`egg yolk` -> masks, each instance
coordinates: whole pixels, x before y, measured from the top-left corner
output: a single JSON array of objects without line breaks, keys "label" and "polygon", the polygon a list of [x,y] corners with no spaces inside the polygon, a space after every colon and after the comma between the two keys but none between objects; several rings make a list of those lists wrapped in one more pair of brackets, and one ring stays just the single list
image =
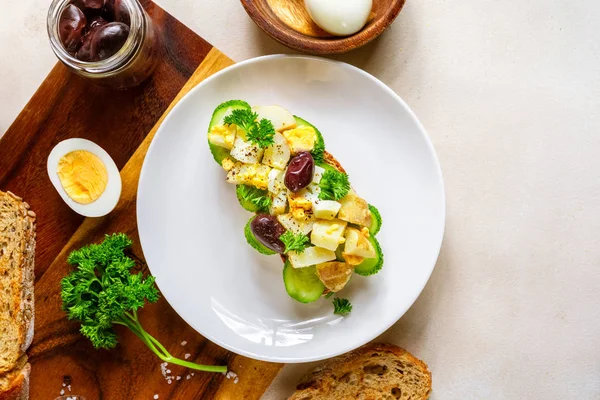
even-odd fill
[{"label": "egg yolk", "polygon": [[108,182],[108,174],[105,166],[98,156],[92,153],[84,150],[77,150],[68,153],[59,160],[57,174],[62,185],[67,194],[71,199],[80,204],[88,204],[93,202],[99,198],[105,190]]}]

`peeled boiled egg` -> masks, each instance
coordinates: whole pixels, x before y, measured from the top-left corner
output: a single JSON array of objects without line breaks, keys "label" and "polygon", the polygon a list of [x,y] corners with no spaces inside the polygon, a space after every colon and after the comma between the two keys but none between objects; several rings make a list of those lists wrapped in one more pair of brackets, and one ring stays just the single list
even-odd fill
[{"label": "peeled boiled egg", "polygon": [[89,217],[99,217],[107,214],[114,209],[120,197],[122,185],[120,174],[115,163],[107,152],[95,143],[85,139],[73,138],[58,143],[53,149],[48,157],[47,164],[47,172],[53,185],[65,203],[78,214]]},{"label": "peeled boiled egg", "polygon": [[356,33],[366,24],[372,8],[372,0],[305,0],[305,5],[308,12],[314,22],[325,31],[337,36],[347,36]]}]

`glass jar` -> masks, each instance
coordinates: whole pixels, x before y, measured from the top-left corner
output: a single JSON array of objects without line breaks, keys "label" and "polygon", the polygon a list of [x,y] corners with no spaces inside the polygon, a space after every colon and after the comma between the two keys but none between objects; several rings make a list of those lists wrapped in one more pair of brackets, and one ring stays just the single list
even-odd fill
[{"label": "glass jar", "polygon": [[129,34],[123,45],[116,53],[101,61],[81,61],[67,51],[60,37],[59,24],[61,16],[66,7],[75,1],[71,0],[53,0],[50,6],[47,19],[47,29],[52,49],[61,62],[76,74],[88,78],[101,85],[117,89],[125,89],[138,85],[151,75],[161,55],[161,48],[159,38],[152,21],[141,5],[138,0],[117,0],[128,13],[129,25]]}]

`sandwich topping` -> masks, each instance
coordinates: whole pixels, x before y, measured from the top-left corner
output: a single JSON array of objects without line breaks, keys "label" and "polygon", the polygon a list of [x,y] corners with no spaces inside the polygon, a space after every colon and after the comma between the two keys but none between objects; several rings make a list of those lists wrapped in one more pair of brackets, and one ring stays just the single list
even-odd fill
[{"label": "sandwich topping", "polygon": [[326,151],[323,137],[316,127],[279,106],[251,106],[244,101],[234,100],[220,104],[215,110],[208,129],[208,145],[215,160],[226,172],[226,182],[236,185],[236,194],[242,208],[256,214],[246,223],[245,236],[249,244],[263,255],[279,254],[284,261],[284,284],[289,295],[296,300],[305,303],[315,301],[321,297],[342,290],[354,273],[365,276],[377,273],[383,266],[383,253],[375,236],[381,226],[381,217],[378,211],[352,189],[348,175]]}]

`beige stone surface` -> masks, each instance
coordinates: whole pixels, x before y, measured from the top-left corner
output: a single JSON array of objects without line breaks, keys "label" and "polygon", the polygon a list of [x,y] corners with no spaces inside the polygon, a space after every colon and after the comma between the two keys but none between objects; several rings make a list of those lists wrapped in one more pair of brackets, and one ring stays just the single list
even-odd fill
[{"label": "beige stone surface", "polygon": [[[448,215],[445,239],[438,264],[422,295],[408,313],[380,339],[401,345],[428,363],[433,374],[433,399],[600,399],[600,156],[600,4],[591,0],[541,0],[519,1],[455,0],[408,1],[400,17],[380,39],[360,50],[336,58],[353,63],[380,78],[404,98],[420,118],[433,140],[445,175]],[[0,133],[3,133],[55,62],[47,44],[44,21],[47,0],[4,0],[0,21]],[[237,61],[264,54],[289,52],[256,29],[237,0],[158,0],[161,5]],[[287,365],[263,399],[284,399],[307,365]]]}]

